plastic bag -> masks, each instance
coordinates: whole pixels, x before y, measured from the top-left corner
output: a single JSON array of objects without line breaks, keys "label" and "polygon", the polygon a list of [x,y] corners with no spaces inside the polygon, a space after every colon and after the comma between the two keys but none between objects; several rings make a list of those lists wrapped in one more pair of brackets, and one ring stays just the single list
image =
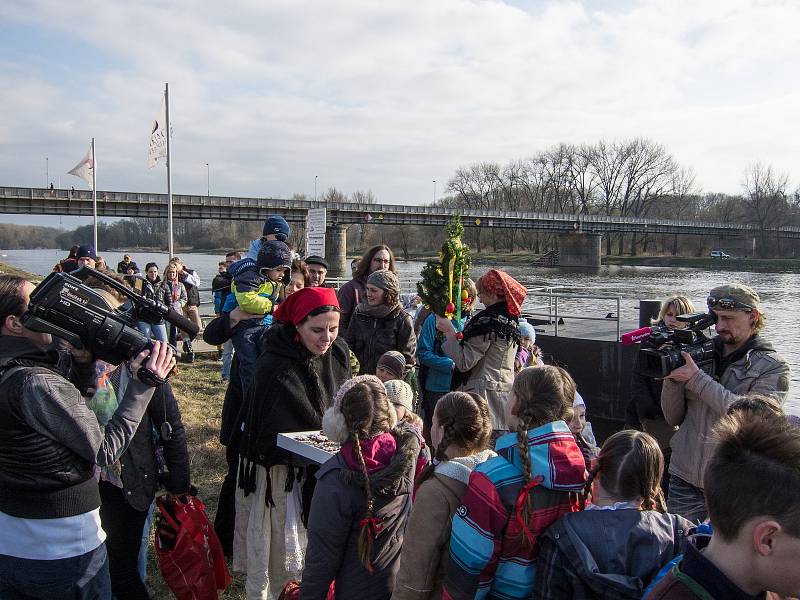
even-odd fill
[{"label": "plastic bag", "polygon": [[220,542],[206,515],[204,503],[192,496],[174,497],[161,496],[157,500],[159,516],[155,539],[155,545],[161,571],[165,581],[178,600],[216,600],[219,596],[217,590],[225,590],[231,581]]}]

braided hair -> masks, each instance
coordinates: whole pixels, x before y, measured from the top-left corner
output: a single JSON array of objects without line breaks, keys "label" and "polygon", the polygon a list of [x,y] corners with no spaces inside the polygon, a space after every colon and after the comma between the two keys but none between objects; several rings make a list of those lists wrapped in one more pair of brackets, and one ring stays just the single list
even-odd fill
[{"label": "braided hair", "polygon": [[[466,392],[454,391],[446,394],[437,401],[434,413],[434,418],[443,429],[442,439],[435,449],[434,458],[437,464],[448,460],[446,452],[450,445],[455,444],[465,450],[469,456],[489,447],[491,432],[491,423],[487,401],[480,395]],[[433,475],[436,464],[432,461],[417,477],[416,484],[416,489]]]},{"label": "braided hair", "polygon": [[516,516],[521,528],[521,544],[532,544],[532,537],[527,528],[533,511],[530,490],[538,484],[539,480],[532,480],[532,468],[528,445],[528,431],[551,422],[564,419],[570,411],[576,390],[576,385],[567,371],[561,367],[548,365],[523,368],[515,377],[509,402],[517,403],[512,412],[516,416],[517,450],[522,466],[524,484],[519,494],[524,497]]},{"label": "braided hair", "polygon": [[365,516],[360,520],[358,542],[358,556],[363,565],[372,573],[373,569],[371,557],[373,540],[376,539],[382,527],[382,521],[374,517],[375,505],[368,472],[360,444],[362,440],[389,431],[393,422],[393,410],[388,400],[384,387],[376,377],[374,381],[364,381],[356,384],[344,394],[341,400],[341,412],[346,424],[360,470],[363,476],[366,501]]},{"label": "braided hair", "polygon": [[591,497],[593,481],[600,474],[603,489],[611,496],[620,501],[634,501],[641,498],[641,505],[644,510],[655,510],[666,513],[666,506],[660,485],[664,468],[663,455],[655,439],[647,433],[634,430],[623,430],[609,437],[603,445],[597,458],[590,471],[582,501],[583,507]]}]

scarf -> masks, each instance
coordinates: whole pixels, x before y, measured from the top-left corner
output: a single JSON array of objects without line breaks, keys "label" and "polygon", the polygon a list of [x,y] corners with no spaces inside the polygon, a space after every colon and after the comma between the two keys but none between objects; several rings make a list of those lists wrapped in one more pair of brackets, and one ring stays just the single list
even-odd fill
[{"label": "scarf", "polygon": [[[388,466],[394,456],[397,452],[397,442],[394,436],[390,432],[386,432],[372,437],[360,440],[360,447],[368,473],[371,474]],[[341,447],[340,452],[343,459],[348,468],[361,473],[362,470],[354,449],[354,442],[351,441],[346,443]]]},{"label": "scarf", "polygon": [[399,303],[394,305],[389,305],[383,304],[375,306],[369,305],[367,301],[364,300],[356,306],[355,313],[378,319],[381,319],[386,317],[399,306]]}]

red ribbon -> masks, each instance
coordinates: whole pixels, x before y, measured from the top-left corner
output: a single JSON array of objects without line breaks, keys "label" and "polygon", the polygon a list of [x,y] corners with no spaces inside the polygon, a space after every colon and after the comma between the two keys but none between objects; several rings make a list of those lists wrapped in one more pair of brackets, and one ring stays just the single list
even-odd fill
[{"label": "red ribbon", "polygon": [[362,519],[359,524],[359,529],[365,526],[369,529],[372,540],[377,539],[379,533],[383,528],[384,524],[382,518],[373,517]]},{"label": "red ribbon", "polygon": [[527,503],[530,491],[535,487],[541,484],[544,478],[542,476],[538,476],[523,486],[519,493],[516,504],[516,519],[523,533],[530,544],[532,545],[534,541],[534,537],[525,520],[522,513],[523,508]]}]

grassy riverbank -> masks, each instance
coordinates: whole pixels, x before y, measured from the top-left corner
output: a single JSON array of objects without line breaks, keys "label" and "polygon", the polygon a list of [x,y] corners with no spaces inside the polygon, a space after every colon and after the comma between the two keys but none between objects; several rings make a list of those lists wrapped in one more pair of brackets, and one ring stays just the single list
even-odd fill
[{"label": "grassy riverbank", "polygon": [[678,267],[726,271],[773,272],[788,272],[795,273],[800,272],[800,259],[770,259],[748,258],[734,258],[724,259],[704,257],[656,256],[603,256],[602,261],[603,265],[633,266]]},{"label": "grassy riverbank", "polygon": [[[192,481],[198,489],[198,496],[205,503],[209,519],[213,522],[216,513],[217,499],[227,468],[225,457],[225,448],[220,444],[218,439],[225,388],[219,381],[221,363],[209,357],[199,359],[191,365],[180,364],[178,373],[170,379],[178,401],[187,435]],[[165,599],[174,597],[162,579],[151,539],[148,569],[149,580],[156,593],[156,598]],[[246,598],[244,591],[244,576],[236,575],[232,584],[221,597],[229,600]]]},{"label": "grassy riverbank", "polygon": [[36,282],[41,281],[42,277],[15,267],[6,263],[0,262],[0,275],[9,275],[23,277],[31,281]]}]

